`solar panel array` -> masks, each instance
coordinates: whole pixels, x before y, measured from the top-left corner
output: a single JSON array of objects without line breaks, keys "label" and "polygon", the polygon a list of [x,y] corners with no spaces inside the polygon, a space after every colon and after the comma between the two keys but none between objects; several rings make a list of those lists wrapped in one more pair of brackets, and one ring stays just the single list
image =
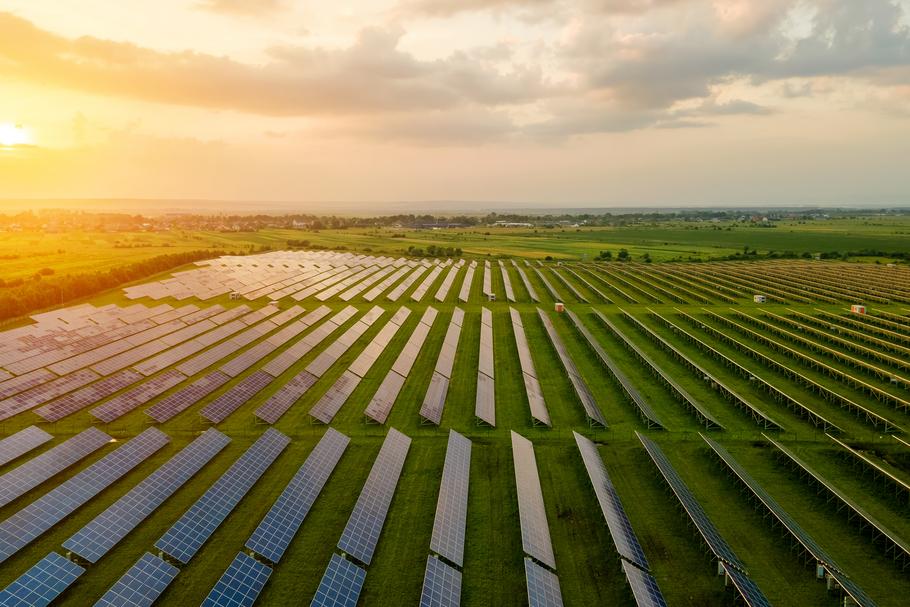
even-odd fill
[{"label": "solar panel array", "polygon": [[17,606],[42,607],[48,605],[67,589],[86,570],[55,552],[51,552],[0,592],[0,605],[7,607]]},{"label": "solar panel array", "polygon": [[563,602],[558,577],[555,573],[538,564],[527,556],[524,560],[529,607],[563,607]]},{"label": "solar panel array", "polygon": [[403,294],[425,273],[428,268],[424,265],[419,266],[390,292],[385,297],[390,301],[398,301]]},{"label": "solar panel array", "polygon": [[166,397],[144,411],[144,412],[158,422],[163,423],[195,404],[228,382],[231,378],[227,375],[219,371],[213,371],[182,389]]},{"label": "solar panel array", "polygon": [[356,322],[315,358],[305,369],[316,377],[321,377],[371,326],[384,312],[383,308],[376,305]]},{"label": "solar panel array", "polygon": [[369,566],[373,555],[412,440],[392,427],[388,433],[361,492],[357,502],[338,543],[338,549]]},{"label": "solar panel array", "polygon": [[576,329],[584,338],[589,347],[594,351],[601,363],[617,381],[630,401],[634,404],[642,419],[651,428],[664,429],[663,424],[653,409],[636,388],[628,377],[597,341],[580,319],[571,311],[566,312]]},{"label": "solar panel array", "polygon": [[311,603],[311,607],[356,607],[366,576],[366,570],[342,557],[333,553]]},{"label": "solar panel array", "polygon": [[29,426],[1,440],[0,441],[0,467],[8,463],[29,452],[47,442],[53,439],[53,436],[36,426]]},{"label": "solar panel array", "polygon": [[475,418],[491,426],[495,426],[495,398],[494,363],[492,313],[488,308],[481,308],[480,340],[475,407]]},{"label": "solar panel array", "polygon": [[209,429],[175,455],[63,543],[63,547],[94,564],[190,479],[230,442],[230,438],[214,429]]},{"label": "solar panel array", "polygon": [[559,302],[563,300],[563,299],[550,282],[545,276],[540,269],[536,268],[532,268],[536,274],[539,279],[542,283],[553,300]]},{"label": "solar panel array", "polygon": [[434,297],[440,303],[444,302],[457,276],[457,275],[464,263],[463,259],[450,268],[437,291]]},{"label": "solar panel array", "polygon": [[241,406],[253,398],[261,391],[265,389],[275,378],[264,371],[260,370],[248,376],[205,406],[200,412],[203,417],[213,423],[220,423]]},{"label": "solar panel array", "polygon": [[[578,369],[549,317],[538,307],[538,314],[561,363],[567,374],[575,392],[584,409],[590,424],[606,428],[607,423],[597,403],[592,391]],[[579,321],[572,313],[567,311],[574,323]],[[581,330],[588,331],[580,325],[576,325]]]},{"label": "solar panel array", "polygon": [[25,507],[14,514],[0,524],[0,564],[48,530],[138,465],[169,442],[168,436],[155,428],[149,428]]},{"label": "solar panel array", "polygon": [[382,328],[343,374],[336,381],[310,410],[310,415],[320,422],[328,424],[341,408],[389,344],[410,314],[410,310],[402,306]]},{"label": "solar panel array", "polygon": [[189,561],[290,442],[289,438],[273,428],[269,428],[263,435],[234,462],[231,466],[183,515],[155,544],[156,548],[166,553],[184,564]]},{"label": "solar panel array", "polygon": [[178,371],[172,369],[150,379],[135,387],[112,398],[90,411],[91,415],[100,420],[108,423],[117,419],[162,394],[171,388],[185,381],[187,377]]},{"label": "solar panel array", "polygon": [[0,507],[6,505],[106,445],[112,440],[110,436],[94,427],[89,428],[24,463],[0,477]]},{"label": "solar panel array", "polygon": [[245,547],[275,563],[279,562],[350,442],[350,438],[335,430],[330,428],[315,447],[247,541]]},{"label": "solar panel array", "polygon": [[513,331],[527,397],[532,418],[536,422],[551,427],[551,422],[541,387],[539,382],[521,317],[517,309],[509,308]]},{"label": "solar panel array", "polygon": [[540,301],[536,291],[529,279],[526,272],[512,259],[512,263],[514,268],[518,274],[521,281],[529,295],[531,300],[536,303]]},{"label": "solar panel array", "polygon": [[102,597],[94,607],[150,607],[178,574],[180,570],[159,557],[146,552],[140,558]]},{"label": "solar panel array", "polygon": [[[337,329],[344,324],[357,313],[356,307],[348,306],[315,328],[264,365],[262,369],[275,377],[279,376],[323,341]],[[332,311],[328,308],[320,305],[320,308],[308,314],[298,322],[306,324],[309,329]]]},{"label": "solar panel array", "polygon": [[253,413],[256,417],[270,424],[276,423],[284,413],[308,391],[318,381],[317,377],[305,371],[301,371],[279,389]]},{"label": "solar panel array", "polygon": [[623,560],[622,565],[625,576],[632,591],[637,607],[666,607],[666,603],[655,578],[647,571],[638,568],[628,561]]},{"label": "solar panel array", "polygon": [[471,261],[468,267],[459,292],[458,299],[463,302],[467,302],[469,298],[472,284],[477,265],[476,261]]},{"label": "solar panel array", "polygon": [[418,356],[438,314],[436,308],[428,307],[384,379],[364,411],[366,417],[378,423],[385,423],[398,396]]},{"label": "solar panel array", "polygon": [[420,410],[421,417],[429,422],[439,425],[441,421],[446,398],[453,368],[459,340],[464,319],[464,311],[456,307],[453,312],[442,346],[440,350],[431,380]]},{"label": "solar panel array", "polygon": [[482,283],[482,294],[488,299],[495,297],[495,294],[492,287],[492,273],[490,261],[485,261],[483,266]]},{"label": "solar panel array", "polygon": [[719,561],[727,563],[740,570],[745,572],[745,566],[717,530],[697,500],[673,467],[659,446],[652,440],[636,431],[637,436],[673,493],[677,498],[688,516],[711,551]]},{"label": "solar panel array", "polygon": [[429,556],[427,561],[419,607],[458,607],[460,603],[462,573],[434,556]]},{"label": "solar panel array", "polygon": [[505,265],[501,260],[498,260],[503,281],[506,297],[509,302],[515,302],[516,298],[509,274]]},{"label": "solar panel array", "polygon": [[430,545],[430,550],[459,567],[463,566],[463,559],[467,514],[471,456],[471,440],[450,429]]},{"label": "solar panel array", "polygon": [[411,294],[410,299],[416,302],[420,302],[424,297],[432,285],[443,271],[443,267],[439,266],[435,266],[417,288]]},{"label": "solar panel array", "polygon": [[577,433],[573,432],[581,456],[618,554],[625,560],[646,571],[650,569],[649,563],[627,516],[625,510],[594,443],[589,439]]},{"label": "solar panel array", "polygon": [[270,567],[243,553],[238,553],[235,558],[202,603],[202,607],[251,607],[264,587],[272,571]]},{"label": "solar panel array", "polygon": [[122,390],[143,379],[142,375],[131,370],[127,369],[104,378],[92,384],[63,396],[42,407],[38,408],[35,412],[45,420],[51,422],[58,421],[86,407],[94,404]]},{"label": "solar panel array", "polygon": [[0,401],[0,421],[4,420],[24,411],[40,406],[66,393],[84,386],[100,378],[98,374],[88,369],[83,369],[64,376],[41,383],[30,389]]},{"label": "solar panel array", "polygon": [[526,554],[553,569],[557,568],[553,551],[533,445],[531,441],[511,430],[511,438],[523,549]]}]

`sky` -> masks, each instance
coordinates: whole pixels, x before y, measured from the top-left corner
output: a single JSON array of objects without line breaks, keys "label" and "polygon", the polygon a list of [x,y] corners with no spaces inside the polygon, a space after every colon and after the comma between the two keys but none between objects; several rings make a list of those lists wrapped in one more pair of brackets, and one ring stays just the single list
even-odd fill
[{"label": "sky", "polygon": [[0,6],[0,198],[121,198],[286,201],[305,211],[357,200],[376,212],[392,201],[431,209],[434,201],[462,201],[468,206],[547,206],[910,205],[910,0],[335,0],[80,0],[5,0]]}]

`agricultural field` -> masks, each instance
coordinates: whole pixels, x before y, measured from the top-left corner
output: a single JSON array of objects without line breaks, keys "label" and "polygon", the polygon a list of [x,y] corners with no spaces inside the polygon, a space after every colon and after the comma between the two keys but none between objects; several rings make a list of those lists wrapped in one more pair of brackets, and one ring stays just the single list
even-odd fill
[{"label": "agricultural field", "polygon": [[[247,232],[228,232],[181,230],[138,232],[75,231],[58,233],[14,232],[0,234],[0,279],[27,278],[47,267],[56,274],[102,271],[165,254],[209,249],[238,253],[264,248],[284,249],[289,242],[305,241],[314,246],[381,255],[402,255],[410,247],[425,249],[430,246],[460,248],[466,256],[519,257],[532,259],[591,260],[606,249],[615,255],[625,248],[634,260],[647,254],[655,261],[700,259],[711,260],[750,250],[762,255],[772,252],[809,253],[863,251],[903,252],[910,232],[910,216],[861,216],[853,218],[805,221],[785,220],[774,222],[774,229],[751,223],[727,222],[664,221],[612,227],[507,228],[478,226],[469,228],[419,229],[389,227],[309,230],[268,228]],[[875,261],[874,256],[857,260]]]},{"label": "agricultural field", "polygon": [[[807,260],[679,263],[592,263],[584,259],[615,246],[663,260],[693,251],[706,258],[743,249],[817,251],[834,239],[840,248],[901,249],[904,225],[873,225],[840,238],[838,222],[817,223],[791,237],[786,227],[694,231],[686,227],[559,230],[420,231],[393,238],[384,230],[256,233],[274,251],[202,262],[8,325],[0,335],[0,439],[0,514],[0,588],[28,586],[38,561],[69,573],[49,596],[55,605],[85,605],[100,600],[138,563],[157,566],[161,584],[139,604],[226,604],[240,577],[222,577],[230,566],[246,568],[248,605],[327,604],[332,592],[345,593],[349,605],[432,605],[422,601],[429,562],[443,596],[462,605],[650,605],[641,591],[650,580],[666,605],[904,605],[910,588],[910,281],[908,266]],[[129,493],[186,448],[204,451],[197,469],[178,478],[157,501]],[[30,464],[91,428],[109,436],[65,463]],[[278,521],[285,539],[256,531],[273,506],[294,497],[303,522]],[[464,259],[426,260],[399,257],[400,250],[429,243],[463,248]],[[294,238],[344,250],[281,251],[283,241]],[[439,524],[464,541],[461,550],[440,545],[433,530]],[[112,454],[136,452],[131,466],[110,466]],[[441,489],[450,507],[436,509]],[[20,453],[15,441],[37,443]]]}]

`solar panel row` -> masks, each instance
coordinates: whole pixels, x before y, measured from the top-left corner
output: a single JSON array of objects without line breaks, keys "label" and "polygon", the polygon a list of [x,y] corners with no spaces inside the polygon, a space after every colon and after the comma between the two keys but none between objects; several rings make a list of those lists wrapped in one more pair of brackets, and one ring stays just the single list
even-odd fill
[{"label": "solar panel row", "polygon": [[463,302],[467,302],[469,298],[474,276],[476,269],[476,261],[471,261],[468,267],[459,292],[458,299]]},{"label": "solar panel row", "polygon": [[506,297],[509,302],[515,302],[516,298],[509,274],[505,265],[501,260],[497,260],[499,261],[500,269],[504,286]]},{"label": "solar panel row", "polygon": [[529,607],[562,607],[563,605],[558,576],[553,572],[538,564],[527,556],[524,560]]},{"label": "solar panel row", "polygon": [[155,428],[149,428],[25,507],[14,514],[0,524],[0,563],[4,561],[72,513],[104,489],[119,479],[169,442],[168,436]]},{"label": "solar panel row", "polygon": [[48,605],[67,589],[85,570],[81,567],[55,552],[51,552],[0,592],[0,605],[7,607],[19,606],[24,607],[44,607]]},{"label": "solar panel row", "polygon": [[334,342],[324,350],[306,367],[307,371],[318,377],[322,376],[369,328],[384,312],[382,308],[375,306],[346,331]]},{"label": "solar panel row", "polygon": [[388,433],[373,465],[352,513],[338,543],[338,549],[369,566],[376,547],[402,469],[412,440],[392,427]]},{"label": "solar panel row", "polygon": [[178,568],[166,562],[161,558],[146,552],[140,558],[96,603],[94,607],[150,607],[157,599],[179,572]]},{"label": "solar panel row", "polygon": [[463,558],[466,527],[471,457],[471,440],[450,429],[430,545],[430,550],[458,566],[463,566]]},{"label": "solar panel row", "polygon": [[519,312],[513,308],[509,308],[513,331],[527,397],[532,418],[536,422],[551,427],[551,422],[531,354],[530,348]]},{"label": "solar panel row", "polygon": [[269,428],[257,440],[181,517],[155,544],[156,548],[185,564],[191,559],[266,470],[290,442],[289,438],[273,428]]},{"label": "solar panel row", "polygon": [[185,375],[174,369],[171,369],[133,388],[114,397],[90,411],[91,415],[104,422],[111,422],[132,411],[187,379]]},{"label": "solar panel row", "polygon": [[419,606],[424,607],[458,607],[460,603],[462,573],[434,556],[428,556]]},{"label": "solar panel row", "polygon": [[53,439],[53,436],[36,426],[30,426],[0,440],[0,467],[1,467],[47,442]]},{"label": "solar panel row", "polygon": [[209,429],[193,441],[64,542],[62,546],[90,562],[95,563],[188,481],[230,442],[230,438],[214,429]]},{"label": "solar panel row", "polygon": [[279,389],[253,413],[256,417],[270,424],[276,423],[285,412],[305,393],[318,381],[317,377],[305,371],[301,371]]},{"label": "solar panel row", "polygon": [[464,317],[464,311],[456,307],[453,312],[437,361],[429,386],[420,410],[420,414],[422,418],[436,425],[440,424],[453,368]]},{"label": "solar panel row", "polygon": [[[279,376],[318,345],[353,316],[358,311],[351,306],[347,307],[334,315],[329,319],[315,328],[263,366],[264,370],[275,377]],[[324,306],[320,306],[317,310],[304,317],[300,322],[307,322],[310,328],[332,310]],[[318,318],[314,315],[319,312]],[[309,317],[313,317],[311,323]]]},{"label": "solar panel row", "polygon": [[419,266],[390,292],[385,297],[390,301],[398,301],[405,292],[426,272],[427,267],[422,265]]},{"label": "solar panel row", "polygon": [[100,378],[99,374],[87,369],[83,369],[70,374],[43,382],[26,391],[18,393],[10,397],[0,401],[0,421],[4,420],[24,411],[40,406],[66,393],[84,386]]},{"label": "solar panel row", "polygon": [[213,423],[219,423],[269,385],[275,378],[260,369],[245,378],[207,405],[201,411],[201,415]]},{"label": "solar panel row", "polygon": [[479,355],[475,404],[475,416],[478,420],[491,426],[495,426],[495,398],[492,312],[486,308],[481,308],[481,315]]},{"label": "solar panel row", "polygon": [[127,369],[104,378],[92,384],[63,396],[39,408],[34,412],[47,421],[54,422],[96,403],[142,380],[143,376],[131,370]]},{"label": "solar panel row", "polygon": [[213,392],[229,381],[230,377],[219,371],[213,371],[189,385],[166,397],[147,409],[145,413],[160,423],[163,423],[185,410]]},{"label": "solar panel row", "polygon": [[202,603],[202,607],[251,607],[264,587],[272,571],[270,567],[241,552],[235,558]]},{"label": "solar panel row", "polygon": [[450,268],[437,291],[434,297],[439,303],[444,302],[463,264],[463,259]]},{"label": "solar panel row", "polygon": [[527,555],[555,570],[556,566],[547,520],[546,513],[533,445],[531,441],[511,430],[511,438],[523,549]]},{"label": "solar panel row", "polygon": [[[575,392],[581,402],[590,424],[606,428],[607,424],[592,392],[574,362],[550,319],[542,310],[538,308],[538,314],[553,346],[573,386]],[[572,320],[580,322],[571,312],[567,312]],[[588,331],[583,326],[578,330]]]},{"label": "solar panel row", "polygon": [[311,607],[356,607],[366,576],[366,570],[341,556],[333,553],[311,603]]},{"label": "solar panel row", "polygon": [[112,440],[110,436],[94,427],[89,428],[24,463],[0,477],[0,506],[4,506],[66,469],[107,444]]}]

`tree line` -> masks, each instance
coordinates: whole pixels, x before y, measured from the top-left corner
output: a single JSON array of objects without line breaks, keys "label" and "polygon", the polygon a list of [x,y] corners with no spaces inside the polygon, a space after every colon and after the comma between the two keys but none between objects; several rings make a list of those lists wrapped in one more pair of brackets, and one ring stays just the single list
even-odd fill
[{"label": "tree line", "polygon": [[5,283],[0,288],[0,321],[27,314],[45,308],[66,303],[79,298],[95,295],[106,290],[141,279],[197,261],[227,254],[223,251],[203,250],[161,255],[101,272],[90,272],[48,277],[39,273],[28,280]]}]

